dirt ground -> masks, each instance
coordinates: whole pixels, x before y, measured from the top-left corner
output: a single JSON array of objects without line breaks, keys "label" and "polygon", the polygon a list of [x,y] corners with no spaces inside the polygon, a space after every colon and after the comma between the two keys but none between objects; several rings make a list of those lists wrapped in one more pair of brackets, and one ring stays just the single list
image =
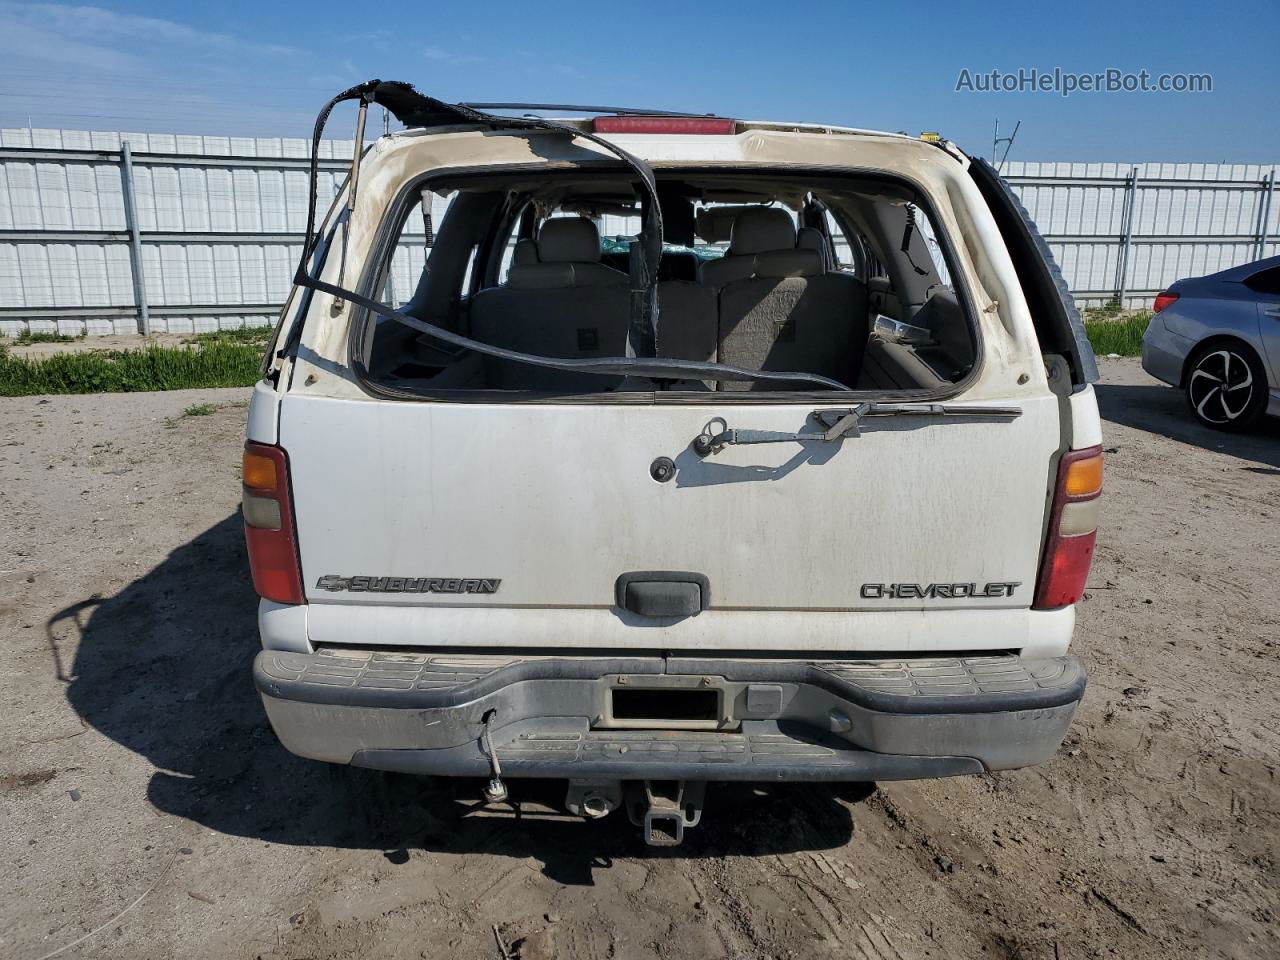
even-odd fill
[{"label": "dirt ground", "polygon": [[[556,813],[563,790],[532,782],[516,788],[517,812],[479,806],[477,786],[384,776],[292,758],[273,739],[248,673],[258,642],[237,512],[239,455],[247,390],[0,400],[0,872],[0,956],[36,960],[105,925],[62,957],[409,958],[881,958],[1280,957],[1280,589],[1280,428],[1247,438],[1218,435],[1191,424],[1175,391],[1152,383],[1132,361],[1105,361],[1100,394],[1108,453],[1105,528],[1073,647],[1090,665],[1090,689],[1058,758],[1041,768],[947,781],[884,784],[872,791],[810,787],[710,790],[704,822],[672,853],[649,850],[622,817],[586,824]],[[179,416],[196,401],[221,405],[211,416]]]},{"label": "dirt ground", "polygon": [[7,346],[12,356],[32,359],[44,359],[55,354],[95,352],[144,349],[151,346],[176,347],[193,343],[195,334],[190,333],[157,333],[147,337],[136,335],[95,335],[66,341],[19,343],[14,338],[0,339],[0,346]]}]

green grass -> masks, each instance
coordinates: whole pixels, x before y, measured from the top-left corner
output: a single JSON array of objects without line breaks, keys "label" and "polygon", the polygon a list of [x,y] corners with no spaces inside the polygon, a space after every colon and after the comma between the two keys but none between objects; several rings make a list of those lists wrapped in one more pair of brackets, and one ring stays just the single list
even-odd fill
[{"label": "green grass", "polygon": [[1082,312],[1085,321],[1113,320],[1120,319],[1125,312],[1121,307],[1118,300],[1112,299],[1099,307],[1085,308]]},{"label": "green grass", "polygon": [[169,348],[153,346],[143,350],[66,353],[32,360],[0,352],[0,396],[153,391],[198,388],[250,386],[260,378],[261,349],[253,345],[214,341],[190,347]]},{"label": "green grass", "polygon": [[215,331],[196,334],[186,342],[205,345],[216,343],[253,345],[265,349],[274,332],[274,326],[259,326]]},{"label": "green grass", "polygon": [[1142,337],[1150,321],[1152,315],[1148,310],[1121,317],[1107,316],[1105,311],[1086,311],[1085,322],[1086,332],[1096,355],[1117,354],[1121,356],[1139,356],[1141,352]]},{"label": "green grass", "polygon": [[222,405],[210,403],[199,403],[188,406],[180,414],[174,417],[166,418],[165,423],[166,428],[171,429],[175,428],[184,420],[190,418],[208,416],[220,409]]},{"label": "green grass", "polygon": [[85,338],[86,332],[75,336],[51,331],[34,331],[28,330],[22,330],[14,340],[15,345],[24,345],[38,343],[53,343],[72,342]]}]

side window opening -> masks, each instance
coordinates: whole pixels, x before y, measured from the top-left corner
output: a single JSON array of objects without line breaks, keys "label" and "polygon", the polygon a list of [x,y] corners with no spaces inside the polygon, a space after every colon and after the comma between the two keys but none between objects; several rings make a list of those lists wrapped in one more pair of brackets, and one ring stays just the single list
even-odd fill
[{"label": "side window opening", "polygon": [[911,202],[883,203],[855,203],[834,218],[848,238],[852,234],[865,257],[870,318],[870,334],[859,386],[869,389],[902,389],[929,382],[956,382],[972,370],[976,357],[976,337],[972,324],[964,321],[964,312],[952,282],[945,251],[932,221],[923,205]]},{"label": "side window opening", "polygon": [[907,204],[909,214],[926,245],[933,268],[937,276],[937,283],[948,290],[952,289],[949,271],[939,242],[934,230],[933,224],[925,212],[918,206],[914,204]]},{"label": "side window opening", "polygon": [[[664,171],[659,181],[666,231],[658,279],[658,357],[746,369],[817,375],[856,390],[938,392],[962,379],[973,365],[974,328],[950,285],[946,251],[924,208],[875,191],[863,195],[783,180],[738,181],[706,172],[687,179]],[[506,187],[490,178],[422,194],[431,204],[424,218],[421,198],[403,215],[378,294],[419,319],[506,351],[570,361],[626,357],[631,308],[629,252],[641,227],[640,202],[633,183],[606,180],[602,174],[569,175]],[[485,391],[514,400],[552,395],[601,397],[624,390],[692,392],[711,395],[753,391],[813,393],[807,385],[779,389],[778,382],[674,376],[655,379],[559,368],[444,346],[441,340],[391,321],[376,321],[365,354],[370,378],[404,389],[432,392]]]},{"label": "side window opening", "polygon": [[383,301],[399,308],[410,301],[424,272],[434,244],[435,228],[449,210],[450,198],[428,191],[421,191],[409,207],[398,240],[393,249],[389,266],[386,272],[382,291]]},{"label": "side window opening", "polygon": [[497,285],[505,284],[511,267],[515,259],[516,250],[519,239],[518,221],[513,221],[510,229],[500,247],[501,252],[497,262],[497,267],[495,281]]},{"label": "side window opening", "polygon": [[1246,286],[1253,291],[1266,294],[1280,294],[1280,267],[1273,267],[1253,274],[1244,281]]},{"label": "side window opening", "polygon": [[473,278],[476,267],[479,246],[473,244],[467,257],[464,271],[460,287],[464,296],[469,295],[475,292]]},{"label": "side window opening", "polygon": [[830,238],[833,263],[837,269],[867,278],[875,275],[870,262],[875,259],[869,256],[861,236],[851,236],[845,225],[838,220],[829,208],[822,207],[821,216],[826,235]]}]

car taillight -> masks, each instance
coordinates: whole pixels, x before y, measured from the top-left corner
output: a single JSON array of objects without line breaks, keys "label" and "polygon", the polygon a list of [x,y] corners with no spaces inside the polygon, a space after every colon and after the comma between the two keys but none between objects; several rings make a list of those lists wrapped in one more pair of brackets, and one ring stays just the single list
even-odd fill
[{"label": "car taillight", "polygon": [[593,118],[593,132],[599,134],[613,133],[723,135],[733,135],[736,131],[736,121],[732,119],[711,117],[678,117],[629,115],[625,116],[604,116]]},{"label": "car taillight", "polygon": [[1153,304],[1153,312],[1158,313],[1175,302],[1179,299],[1179,294],[1175,292],[1164,291],[1158,294],[1155,298]]},{"label": "car taillight", "polygon": [[1056,486],[1051,509],[1049,531],[1033,607],[1037,609],[1053,609],[1077,603],[1083,594],[1095,547],[1103,473],[1103,462],[1101,446],[1065,452],[1059,463]]},{"label": "car taillight", "polygon": [[243,512],[247,549],[255,590],[263,598],[285,604],[296,604],[304,602],[290,493],[288,461],[285,451],[279,447],[248,442],[243,453]]}]

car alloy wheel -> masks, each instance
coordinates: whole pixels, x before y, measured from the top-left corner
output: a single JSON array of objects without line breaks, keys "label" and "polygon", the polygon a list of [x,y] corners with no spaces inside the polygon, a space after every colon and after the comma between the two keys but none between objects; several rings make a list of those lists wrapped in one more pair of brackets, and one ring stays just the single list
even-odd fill
[{"label": "car alloy wheel", "polygon": [[1254,400],[1257,389],[1253,366],[1245,356],[1230,347],[1222,347],[1205,353],[1196,361],[1188,377],[1186,390],[1189,402],[1197,417],[1210,426],[1229,427],[1249,421],[1255,406]]}]

